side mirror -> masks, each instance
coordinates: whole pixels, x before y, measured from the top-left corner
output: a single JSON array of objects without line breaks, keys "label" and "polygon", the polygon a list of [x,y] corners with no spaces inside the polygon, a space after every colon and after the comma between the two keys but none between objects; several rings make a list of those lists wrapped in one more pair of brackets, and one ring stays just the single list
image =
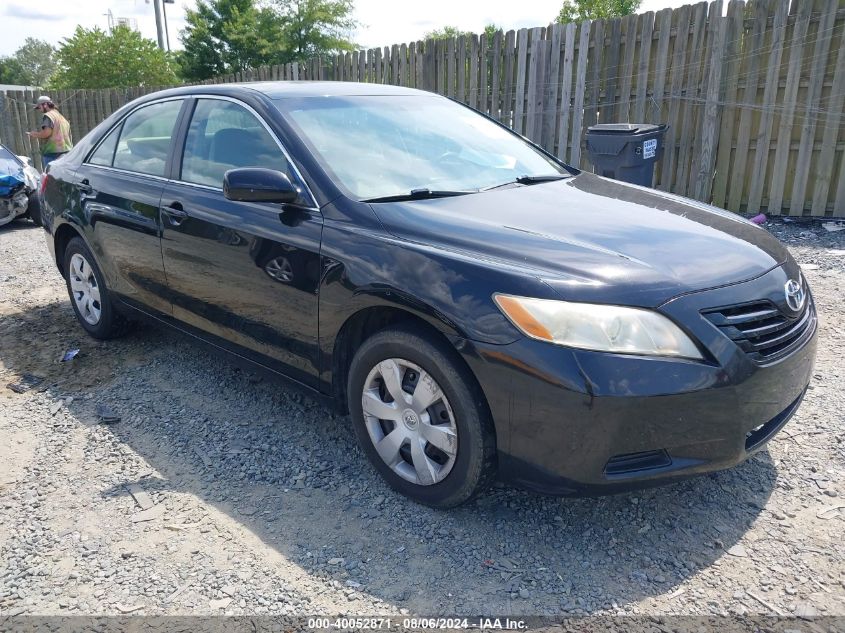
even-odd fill
[{"label": "side mirror", "polygon": [[232,169],[225,172],[223,182],[224,195],[227,199],[235,201],[291,203],[298,199],[300,192],[299,188],[295,187],[285,173],[271,169],[250,167]]}]

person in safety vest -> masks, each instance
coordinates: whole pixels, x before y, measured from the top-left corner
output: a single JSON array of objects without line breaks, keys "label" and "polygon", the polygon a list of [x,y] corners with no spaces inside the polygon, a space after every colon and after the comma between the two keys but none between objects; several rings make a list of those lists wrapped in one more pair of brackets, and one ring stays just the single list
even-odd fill
[{"label": "person in safety vest", "polygon": [[69,122],[58,110],[49,96],[39,96],[33,108],[41,111],[43,115],[40,130],[27,132],[29,136],[40,139],[41,143],[42,164],[44,168],[50,163],[69,151],[73,146]]}]

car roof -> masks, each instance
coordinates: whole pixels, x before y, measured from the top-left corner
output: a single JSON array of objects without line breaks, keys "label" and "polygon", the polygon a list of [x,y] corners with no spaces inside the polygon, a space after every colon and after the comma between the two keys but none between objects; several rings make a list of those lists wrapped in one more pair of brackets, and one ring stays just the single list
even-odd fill
[{"label": "car roof", "polygon": [[262,92],[272,99],[282,99],[287,97],[352,96],[394,96],[398,95],[413,96],[423,96],[432,94],[423,91],[404,87],[380,84],[353,82],[321,81],[277,81],[275,82],[260,82],[245,84],[240,84]]},{"label": "car roof", "polygon": [[250,91],[260,92],[272,100],[290,98],[344,96],[437,96],[433,93],[399,86],[354,82],[322,81],[267,81],[260,82],[213,84],[205,84],[180,87],[150,94],[149,97],[171,96],[200,93],[238,96]]}]

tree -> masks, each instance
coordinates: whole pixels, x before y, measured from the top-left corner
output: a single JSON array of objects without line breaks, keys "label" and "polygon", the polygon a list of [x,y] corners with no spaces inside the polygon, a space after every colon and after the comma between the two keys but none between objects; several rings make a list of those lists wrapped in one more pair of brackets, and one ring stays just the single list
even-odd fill
[{"label": "tree", "polygon": [[177,83],[177,78],[165,53],[159,49],[154,41],[143,37],[137,32],[123,25],[114,28],[110,34],[97,27],[89,30],[79,26],[72,37],[62,42],[57,53],[57,70],[51,81],[51,86],[55,88],[76,88],[91,89],[115,87],[171,85]]},{"label": "tree", "polygon": [[23,45],[15,52],[14,57],[20,64],[28,80],[26,85],[39,86],[46,86],[55,69],[55,59],[56,49],[46,41],[30,37],[27,37]]},{"label": "tree", "polygon": [[14,56],[0,58],[0,84],[6,84],[23,86],[24,85],[30,85],[28,81],[28,77],[22,65]]},{"label": "tree", "polygon": [[253,0],[199,0],[195,10],[186,10],[187,27],[179,34],[184,49],[178,56],[181,73],[184,78],[190,80],[202,80],[226,73],[232,73],[266,64],[281,63],[284,44],[281,19],[270,7],[258,8]]},{"label": "tree", "polygon": [[354,9],[353,0],[275,0],[279,15],[282,21],[285,43],[285,62],[300,61],[319,55],[331,55],[343,51],[355,50],[356,46],[348,37],[358,24],[351,15]]},{"label": "tree", "polygon": [[565,0],[556,20],[559,23],[567,23],[578,22],[588,19],[616,18],[635,13],[643,0]]},{"label": "tree", "polygon": [[352,17],[353,5],[352,0],[272,0],[272,4],[258,6],[255,0],[199,0],[196,10],[187,11],[187,25],[180,35],[184,49],[179,57],[181,72],[186,79],[199,80],[269,64],[279,64],[304,60],[317,55],[329,55],[345,50],[352,50],[356,47],[347,37],[357,24]]},{"label": "tree", "polygon": [[447,39],[460,37],[466,35],[471,35],[472,33],[468,31],[463,31],[454,26],[445,26],[440,28],[429,31],[422,38],[426,40],[431,39]]}]

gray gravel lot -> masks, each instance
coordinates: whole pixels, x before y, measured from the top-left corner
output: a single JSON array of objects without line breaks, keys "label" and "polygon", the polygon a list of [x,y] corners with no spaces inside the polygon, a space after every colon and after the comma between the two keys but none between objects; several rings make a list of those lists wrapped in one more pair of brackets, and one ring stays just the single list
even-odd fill
[{"label": "gray gravel lot", "polygon": [[[142,326],[124,339],[103,344],[88,338],[76,324],[61,280],[46,251],[43,231],[21,221],[0,232],[0,614],[272,614],[479,613],[810,614],[845,615],[845,268],[845,231],[829,232],[819,223],[771,223],[768,228],[791,247],[811,283],[821,316],[820,348],[814,382],[799,413],[767,449],[733,470],[658,489],[595,499],[550,499],[499,485],[468,506],[447,513],[420,507],[387,489],[357,448],[347,421],[317,403],[210,354],[173,333]],[[30,372],[46,381],[21,395],[5,387]],[[98,405],[107,405],[122,420],[104,425],[96,414]],[[74,361],[59,363],[62,354],[73,347],[82,350]]]}]

